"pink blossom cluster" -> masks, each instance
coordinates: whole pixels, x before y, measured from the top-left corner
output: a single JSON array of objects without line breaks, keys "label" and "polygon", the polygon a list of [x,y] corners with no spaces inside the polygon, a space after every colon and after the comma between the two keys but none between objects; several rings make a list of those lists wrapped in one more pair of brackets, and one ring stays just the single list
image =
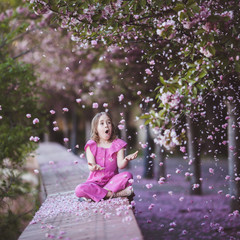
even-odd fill
[{"label": "pink blossom cluster", "polygon": [[156,134],[156,138],[154,140],[155,143],[165,147],[168,150],[170,150],[177,146],[181,144],[179,140],[179,137],[176,132],[175,129],[167,129],[163,131],[161,129],[155,128],[154,131],[155,136]]},{"label": "pink blossom cluster", "polygon": [[170,108],[177,109],[179,108],[179,105],[181,101],[180,96],[181,95],[177,92],[174,94],[172,94],[172,93],[168,91],[169,92],[165,92],[160,95],[159,98],[161,101],[163,105],[169,104]]}]

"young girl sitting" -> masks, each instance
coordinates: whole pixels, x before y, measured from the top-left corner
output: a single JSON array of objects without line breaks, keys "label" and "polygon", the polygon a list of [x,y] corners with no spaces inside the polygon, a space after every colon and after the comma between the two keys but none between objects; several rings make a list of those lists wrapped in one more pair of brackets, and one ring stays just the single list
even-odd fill
[{"label": "young girl sitting", "polygon": [[133,178],[131,172],[125,172],[119,173],[117,168],[121,169],[125,168],[129,162],[137,157],[138,151],[125,157],[124,156],[124,148],[126,147],[127,143],[120,139],[116,138],[114,127],[110,114],[105,112],[98,113],[93,119],[91,126],[91,140],[88,141],[85,146],[86,155],[90,172],[89,176],[86,182],[77,186],[75,190],[76,196],[82,199],[91,199],[97,202],[104,198],[130,196],[133,192],[129,180]]}]

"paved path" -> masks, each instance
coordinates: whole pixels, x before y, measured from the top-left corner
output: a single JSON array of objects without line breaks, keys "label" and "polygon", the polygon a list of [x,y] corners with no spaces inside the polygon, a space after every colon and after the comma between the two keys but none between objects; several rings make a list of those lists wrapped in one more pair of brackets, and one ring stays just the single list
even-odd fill
[{"label": "paved path", "polygon": [[95,239],[104,240],[111,239],[132,240],[143,239],[132,210],[127,198],[118,198],[105,201],[101,201],[98,203],[82,203],[78,201],[74,194],[74,189],[76,185],[86,180],[89,172],[86,162],[73,154],[68,152],[65,148],[58,144],[54,143],[41,143],[37,151],[37,158],[39,165],[42,183],[42,199],[45,200],[31,222],[24,231],[19,238],[20,240],[63,239],[67,240],[84,239]]}]

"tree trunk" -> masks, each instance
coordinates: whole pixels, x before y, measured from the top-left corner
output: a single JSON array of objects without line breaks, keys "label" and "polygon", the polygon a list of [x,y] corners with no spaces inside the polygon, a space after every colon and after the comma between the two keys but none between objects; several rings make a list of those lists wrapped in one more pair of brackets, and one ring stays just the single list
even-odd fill
[{"label": "tree trunk", "polygon": [[[68,127],[67,116],[66,118],[65,114],[63,114],[62,119],[63,134],[64,138],[68,138],[68,134],[69,128]],[[67,142],[63,144],[65,145],[65,147],[69,148],[69,143]]]},{"label": "tree trunk", "polygon": [[[192,164],[190,165],[192,169],[190,170],[193,172],[193,176],[191,178],[191,185],[190,194],[195,195],[201,195],[202,193],[202,188],[200,179],[201,177],[201,164],[200,157],[198,153],[198,128],[192,119],[188,116],[186,117],[187,121],[187,133],[188,141],[187,143],[188,147],[188,151],[189,161],[192,161]],[[198,188],[197,186],[193,184],[198,184]]]},{"label": "tree trunk", "polygon": [[[123,140],[128,144],[128,141],[128,137],[127,139],[128,134],[127,130],[128,130],[129,117],[129,113],[126,109],[124,112],[124,117],[125,121],[124,128],[125,129],[121,130],[121,136],[122,140]],[[129,145],[128,145],[127,146],[125,153],[125,155],[126,157],[129,153]],[[125,169],[129,169],[131,164],[131,162],[130,160],[130,164],[127,165]]]},{"label": "tree trunk", "polygon": [[71,130],[70,145],[71,148],[73,153],[76,154],[77,152],[77,150],[75,146],[76,146],[77,140],[77,114],[75,106],[72,110],[72,126]]},{"label": "tree trunk", "polygon": [[157,178],[159,179],[160,177],[164,177],[166,180],[166,168],[165,163],[166,157],[166,153],[163,147],[158,144],[156,144],[155,147],[156,151],[154,152],[156,152],[158,167]]},{"label": "tree trunk", "polygon": [[154,159],[150,157],[150,154],[153,153],[154,149],[154,142],[150,134],[149,125],[146,125],[146,142],[147,146],[144,150],[144,174],[143,174],[145,178],[149,178],[149,179],[154,177]]},{"label": "tree trunk", "polygon": [[240,161],[239,157],[240,151],[239,135],[240,137],[239,127],[237,121],[237,107],[232,101],[228,101],[230,102],[227,102],[227,107],[229,119],[228,120],[228,168],[230,179],[229,183],[229,187],[231,198],[231,209],[232,211],[236,210],[240,210],[240,204],[239,200],[240,194],[240,181],[236,181],[235,178],[240,176]]}]

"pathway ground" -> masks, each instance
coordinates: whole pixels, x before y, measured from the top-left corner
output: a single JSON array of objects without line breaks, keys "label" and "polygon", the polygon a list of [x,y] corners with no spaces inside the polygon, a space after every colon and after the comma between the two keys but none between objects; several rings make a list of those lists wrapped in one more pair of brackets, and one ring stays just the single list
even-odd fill
[{"label": "pathway ground", "polygon": [[71,240],[94,239],[104,240],[111,239],[131,240],[130,239],[141,240],[142,236],[131,207],[127,198],[115,198],[97,203],[79,202],[74,193],[75,187],[80,183],[85,181],[89,172],[86,161],[67,151],[67,149],[55,143],[41,143],[36,156],[38,160],[42,183],[42,189],[41,193],[43,204],[30,223],[18,239],[23,240],[59,239]]}]

